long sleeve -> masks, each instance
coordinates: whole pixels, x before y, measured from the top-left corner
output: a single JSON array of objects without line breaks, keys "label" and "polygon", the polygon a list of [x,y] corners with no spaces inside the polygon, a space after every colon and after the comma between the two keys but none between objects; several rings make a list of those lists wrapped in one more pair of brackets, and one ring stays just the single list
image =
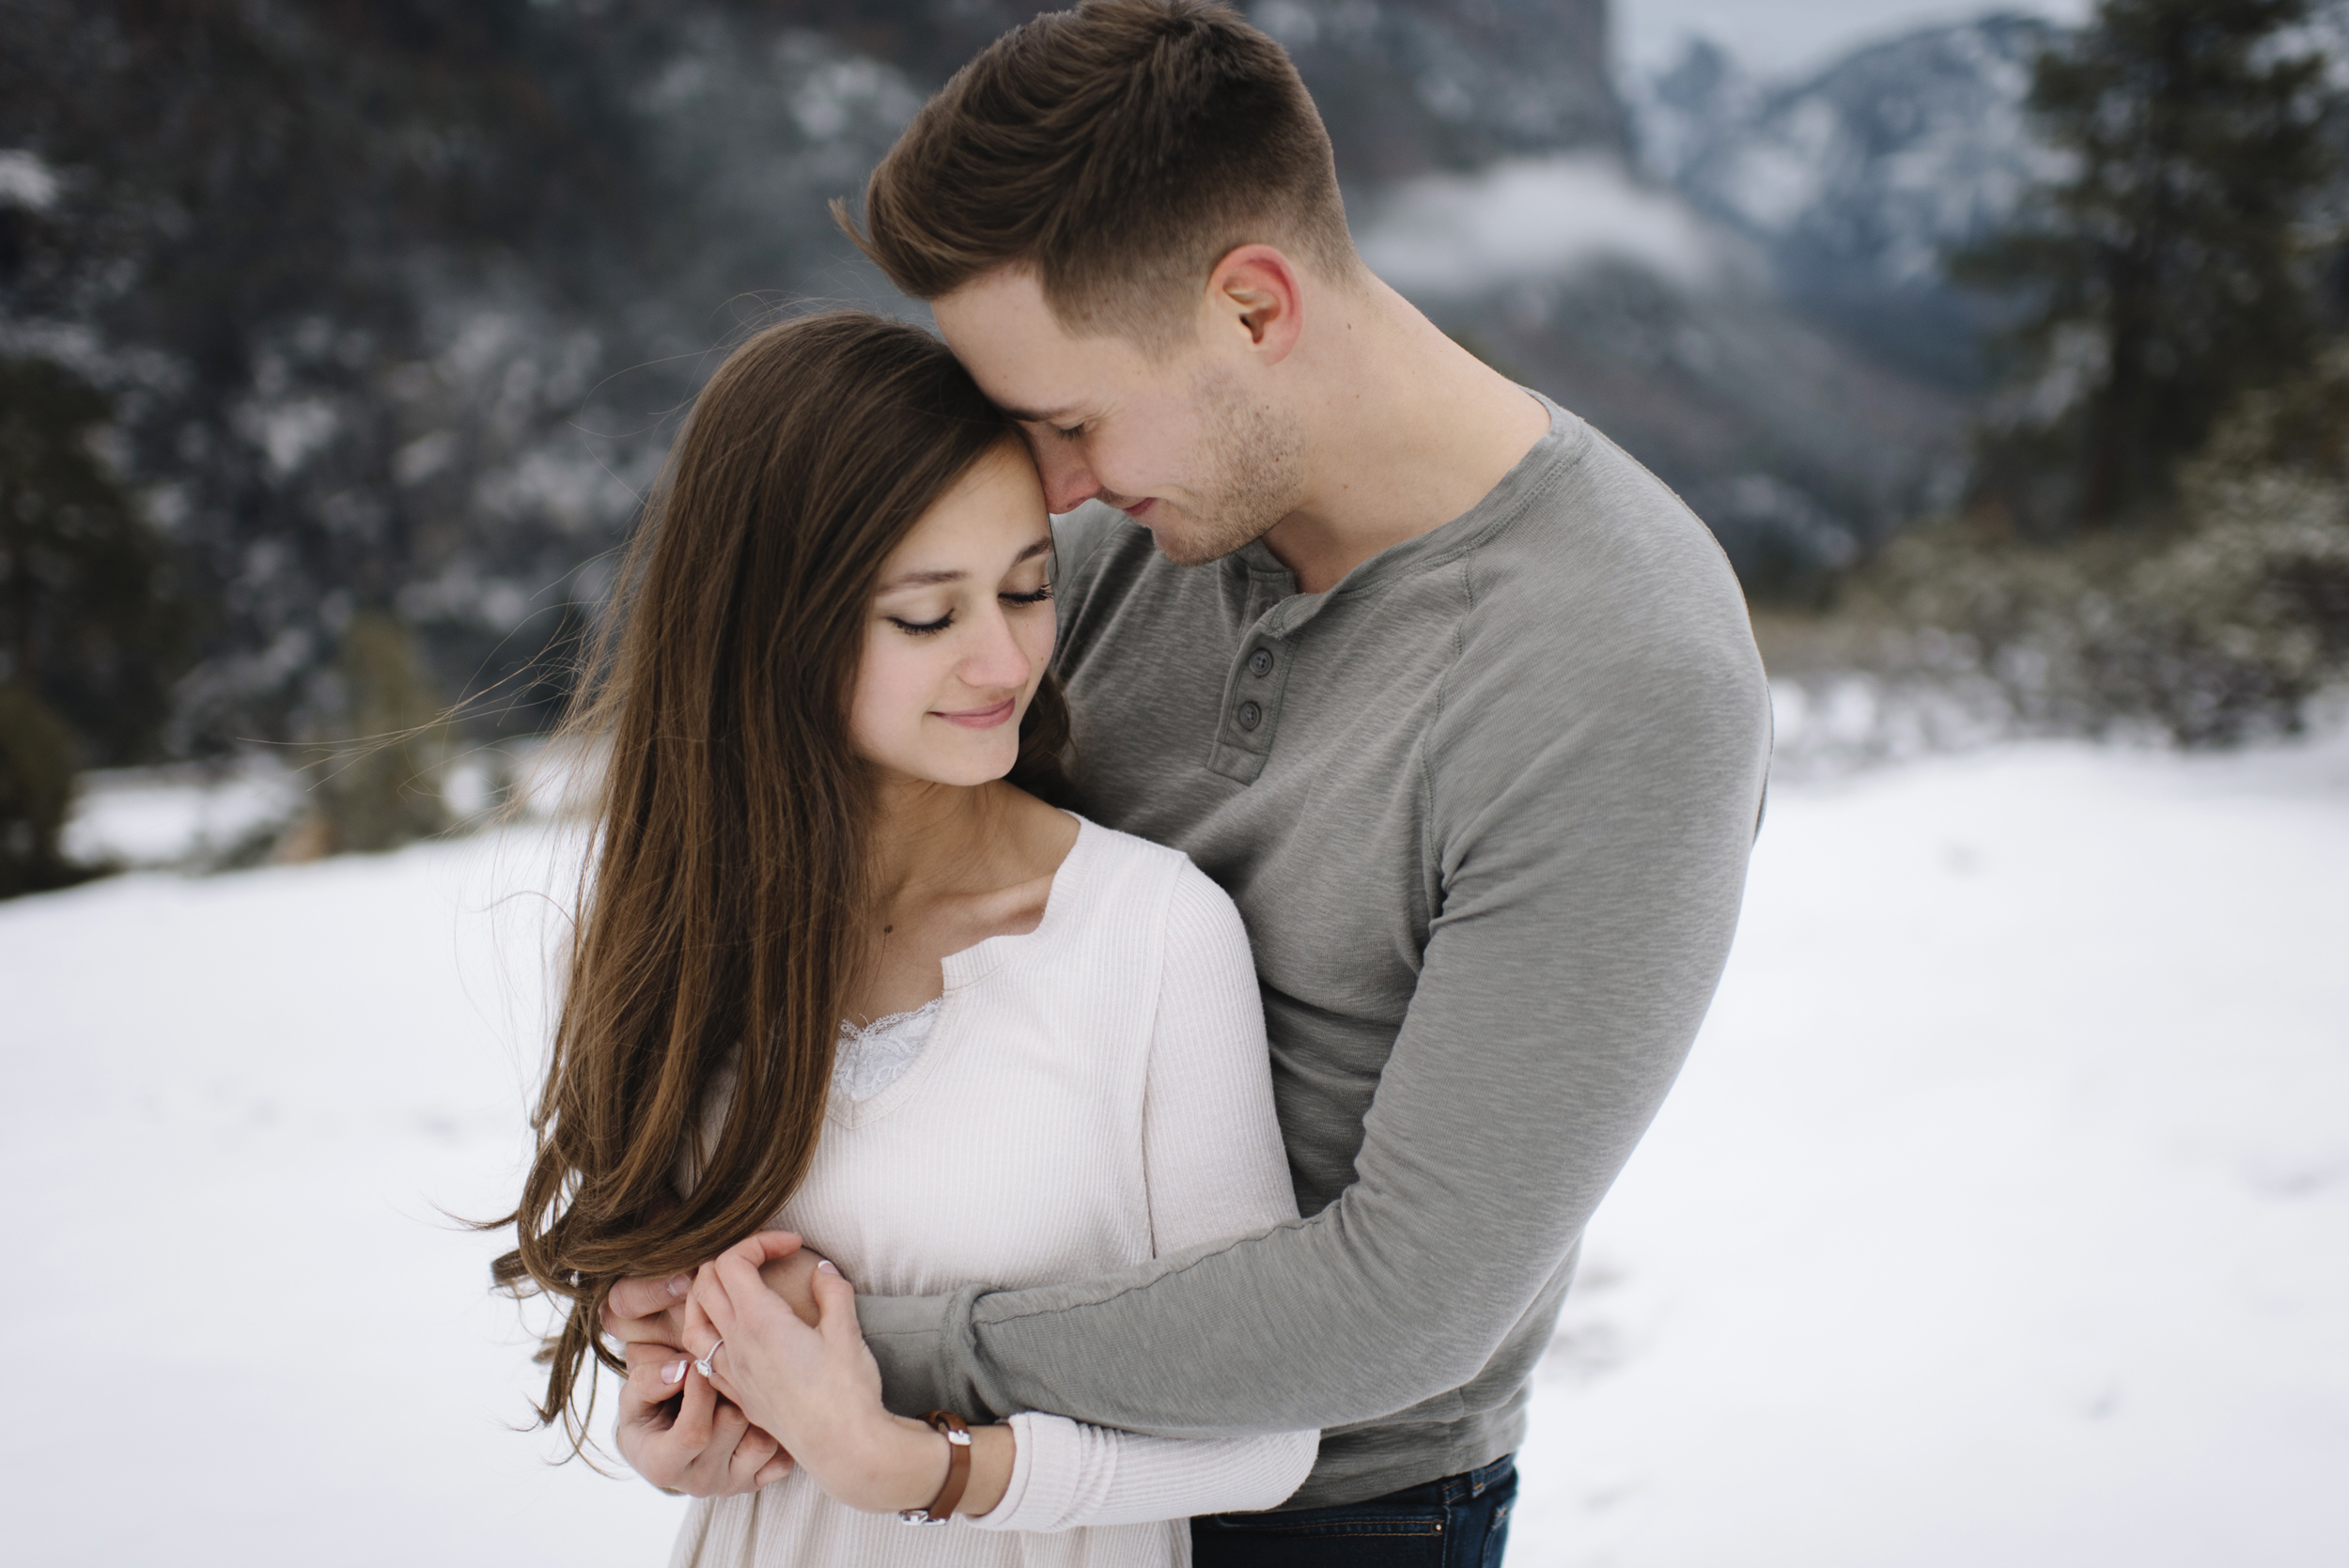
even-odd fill
[{"label": "long sleeve", "polygon": [[[1299,1216],[1272,1102],[1261,1003],[1244,926],[1228,898],[1203,875],[1186,866],[1167,909],[1160,988],[1148,1060],[1143,1141],[1154,1250],[1159,1253],[1263,1230]],[[1057,1415],[1024,1412],[1010,1418],[1019,1451],[1006,1496],[988,1515],[971,1521],[981,1528],[1038,1531],[1272,1508],[1293,1492],[1312,1468],[1319,1436],[1314,1430],[1221,1439],[1171,1439],[1088,1425]]]},{"label": "long sleeve", "polygon": [[[1203,1436],[1371,1421],[1424,1405],[1435,1420],[1469,1413],[1450,1393],[1480,1375],[1522,1322],[1554,1306],[1580,1233],[1663,1099],[1702,1021],[1734,934],[1767,756],[1767,702],[1750,647],[1727,635],[1659,649],[1657,622],[1610,617],[1593,588],[1587,624],[1622,634],[1611,646],[1591,631],[1589,659],[1570,684],[1546,670],[1500,659],[1478,687],[1448,693],[1441,731],[1428,743],[1427,835],[1438,896],[1412,997],[1366,1116],[1351,1185],[1311,1219],[1243,1239],[1191,1247],[1116,1276],[1030,1289],[875,1300],[860,1306],[894,1408],[928,1400],[995,1411],[1045,1408],[1123,1429]],[[1531,1365],[1494,1378],[1504,1397]]]}]

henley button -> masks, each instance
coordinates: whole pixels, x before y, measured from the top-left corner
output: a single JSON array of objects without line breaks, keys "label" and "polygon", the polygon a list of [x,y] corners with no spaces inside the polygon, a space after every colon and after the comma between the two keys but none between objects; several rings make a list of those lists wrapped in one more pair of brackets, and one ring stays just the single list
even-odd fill
[{"label": "henley button", "polygon": [[1243,730],[1252,731],[1258,727],[1262,718],[1262,709],[1258,704],[1252,701],[1241,703],[1237,711],[1237,720]]},{"label": "henley button", "polygon": [[1251,654],[1247,661],[1249,669],[1252,675],[1262,677],[1269,674],[1273,664],[1273,657],[1268,648],[1259,647]]}]

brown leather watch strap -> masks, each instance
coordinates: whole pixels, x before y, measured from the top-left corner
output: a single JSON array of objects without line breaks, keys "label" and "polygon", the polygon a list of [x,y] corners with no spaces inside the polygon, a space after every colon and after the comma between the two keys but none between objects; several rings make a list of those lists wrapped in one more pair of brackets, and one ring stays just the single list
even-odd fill
[{"label": "brown leather watch strap", "polygon": [[924,1420],[946,1437],[950,1446],[949,1472],[937,1497],[924,1509],[899,1515],[909,1522],[937,1524],[950,1520],[967,1487],[971,1467],[971,1435],[966,1421],[952,1412],[938,1410],[927,1413]]}]

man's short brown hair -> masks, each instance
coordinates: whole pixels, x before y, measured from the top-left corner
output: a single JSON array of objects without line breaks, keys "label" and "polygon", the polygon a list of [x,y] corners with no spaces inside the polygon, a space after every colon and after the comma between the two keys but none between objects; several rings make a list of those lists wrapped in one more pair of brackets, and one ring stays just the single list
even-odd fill
[{"label": "man's short brown hair", "polygon": [[835,216],[902,292],[931,301],[1005,263],[1033,266],[1053,314],[1079,334],[1119,334],[1158,349],[1188,335],[1190,305],[1217,261],[1238,245],[1257,241],[1281,245],[1330,279],[1350,279],[1359,264],[1346,225],[1328,133],[1286,52],[1227,6],[1202,0],[1086,0],[1072,10],[1043,14],[993,40],[926,105],[870,178],[862,234],[837,201]]}]

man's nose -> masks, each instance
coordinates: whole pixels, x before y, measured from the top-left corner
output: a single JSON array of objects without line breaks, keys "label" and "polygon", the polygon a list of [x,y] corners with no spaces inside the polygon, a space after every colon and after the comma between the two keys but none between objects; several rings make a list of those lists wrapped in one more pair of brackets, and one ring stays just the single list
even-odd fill
[{"label": "man's nose", "polygon": [[1100,492],[1103,488],[1071,444],[1065,441],[1050,440],[1033,443],[1049,511],[1055,514],[1067,513]]}]

